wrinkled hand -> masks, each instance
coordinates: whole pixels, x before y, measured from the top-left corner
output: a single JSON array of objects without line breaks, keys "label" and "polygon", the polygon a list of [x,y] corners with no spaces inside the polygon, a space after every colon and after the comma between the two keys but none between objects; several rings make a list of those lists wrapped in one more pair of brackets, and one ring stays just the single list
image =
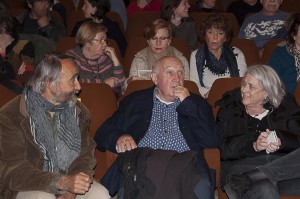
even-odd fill
[{"label": "wrinkled hand", "polygon": [[118,78],[114,77],[111,77],[105,80],[106,85],[107,84],[111,87],[113,88],[117,86],[119,83],[119,82]]},{"label": "wrinkled hand", "polygon": [[113,62],[114,66],[119,66],[120,64],[119,60],[117,56],[114,48],[109,46],[107,46],[104,51],[106,55],[110,57],[110,58]]},{"label": "wrinkled hand", "polygon": [[175,87],[174,88],[173,92],[174,94],[174,98],[177,98],[175,99],[179,98],[180,100],[181,101],[182,101],[191,94],[189,93],[188,89],[182,86],[177,86]]},{"label": "wrinkled hand", "polygon": [[64,194],[59,195],[55,198],[58,199],[75,199],[76,198],[76,194],[70,193],[71,192],[67,192]]},{"label": "wrinkled hand", "polygon": [[267,141],[268,133],[266,132],[261,132],[261,133],[258,137],[256,142],[254,142],[254,146],[253,146],[255,150],[259,152],[259,151],[266,150],[266,149],[268,145]]},{"label": "wrinkled hand", "polygon": [[60,178],[56,185],[58,189],[64,190],[70,192],[74,194],[85,194],[89,189],[93,180],[90,176],[82,172],[79,173],[74,175],[68,176],[64,176]]},{"label": "wrinkled hand", "polygon": [[[281,141],[279,137],[277,137],[277,142],[272,142],[267,146],[266,151],[269,153],[273,153],[279,150],[279,149],[281,145]],[[268,129],[265,131],[269,134],[272,132]]]},{"label": "wrinkled hand", "polygon": [[137,145],[135,141],[132,137],[131,135],[124,135],[120,137],[117,142],[116,148],[118,153],[122,153],[126,151],[129,151],[133,149],[137,148]]},{"label": "wrinkled hand", "polygon": [[39,27],[43,27],[49,24],[50,23],[49,20],[48,16],[46,15],[42,16],[37,20],[37,22],[39,26]]}]

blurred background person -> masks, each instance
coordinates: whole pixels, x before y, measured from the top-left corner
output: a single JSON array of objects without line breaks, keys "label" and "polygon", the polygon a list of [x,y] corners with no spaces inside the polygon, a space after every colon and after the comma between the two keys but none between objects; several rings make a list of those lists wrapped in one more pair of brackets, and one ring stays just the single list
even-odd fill
[{"label": "blurred background person", "polygon": [[211,87],[214,81],[219,78],[232,77],[240,77],[244,76],[247,67],[244,55],[242,51],[236,47],[231,47],[230,43],[232,36],[232,27],[228,19],[224,15],[218,14],[211,14],[203,23],[200,30],[199,38],[203,38],[201,42],[202,46],[198,49],[192,52],[190,60],[190,80],[194,81],[198,85],[200,93],[204,98],[207,98]]},{"label": "blurred background person", "polygon": [[[174,56],[180,59],[183,64],[185,72],[184,79],[189,79],[189,64],[187,60],[180,51],[175,48],[171,46],[172,34],[172,27],[170,23],[162,19],[157,19],[148,25],[145,29],[145,35],[147,42],[149,46],[140,51],[136,54],[134,58],[130,69],[129,78],[127,82],[128,83],[133,80],[150,79],[150,75],[153,67],[156,61],[160,58],[164,56]],[[147,76],[142,76],[141,71],[149,71]]]},{"label": "blurred background person", "polygon": [[192,50],[196,49],[197,43],[197,34],[195,22],[193,20],[189,15],[189,11],[190,5],[187,0],[164,0],[162,1],[161,12],[161,18],[167,21],[171,22],[173,30],[174,30],[174,37],[178,37],[182,38],[187,41],[189,48]]},{"label": "blurred background person", "polygon": [[154,12],[155,11],[159,11],[161,6],[161,1],[163,0],[138,0],[134,1],[128,5],[126,10],[128,18],[131,14],[138,12],[146,11],[150,11]]},{"label": "blurred background person", "polygon": [[78,30],[83,23],[87,21],[91,21],[104,25],[107,29],[107,37],[111,39],[115,40],[118,45],[121,52],[122,56],[126,53],[125,52],[127,46],[127,42],[124,35],[119,26],[117,22],[112,21],[110,18],[106,17],[106,13],[110,11],[110,9],[111,5],[109,0],[84,0],[84,4],[82,8],[84,15],[86,19],[82,21],[77,22],[74,27],[71,34],[72,37],[76,36],[76,34]]},{"label": "blurred background person", "polygon": [[286,26],[287,38],[285,42],[280,43],[277,47],[273,52],[269,61],[269,64],[274,68],[285,84],[288,92],[294,94],[298,82],[300,78],[300,28],[299,30],[300,22],[300,13],[293,13],[287,21]]},{"label": "blurred background person", "polygon": [[2,10],[0,13],[0,73],[0,79],[18,79],[25,84],[29,79],[29,78],[33,73],[35,69],[34,56],[34,46],[30,41],[26,40],[20,39],[17,31],[15,25],[13,17],[8,14],[8,12]]},{"label": "blurred background person", "polygon": [[217,0],[197,0],[196,5],[191,5],[190,12],[209,12],[207,13],[214,12],[212,13],[219,12],[223,12],[223,10],[221,9],[216,8],[216,4]]},{"label": "blurred background person", "polygon": [[[264,165],[272,161],[280,158],[290,153],[300,147],[300,109],[295,100],[293,95],[286,94],[285,87],[274,69],[269,66],[263,65],[255,65],[248,68],[246,73],[241,83],[241,87],[228,92],[223,97],[217,104],[220,108],[217,117],[217,122],[222,125],[224,138],[221,148],[221,181],[222,187],[230,181],[232,175],[252,170],[259,166]],[[288,195],[299,192],[299,178],[297,183],[294,184],[295,181],[278,182],[277,186],[269,181],[264,180],[254,183],[249,191],[241,194],[238,198],[247,199],[259,198],[270,199],[279,199],[279,193],[283,193],[284,195]],[[275,131],[277,136],[276,140],[268,142],[268,137],[271,133],[271,131]],[[232,192],[225,185],[225,189],[230,197]]]},{"label": "blurred background person", "polygon": [[104,25],[91,21],[88,21],[81,25],[76,35],[76,42],[77,46],[73,49],[67,51],[65,55],[71,56],[79,67],[79,79],[81,82],[94,83],[105,83],[111,86],[116,94],[118,96],[122,94],[122,89],[125,79],[123,72],[123,68],[115,52],[114,48],[107,44],[107,37],[106,33],[107,29]]},{"label": "blurred background person", "polygon": [[227,8],[227,12],[233,13],[236,17],[240,26],[241,26],[244,20],[248,14],[252,13],[256,13],[262,10],[262,5],[260,1],[261,0],[236,0],[238,1],[233,1]]}]

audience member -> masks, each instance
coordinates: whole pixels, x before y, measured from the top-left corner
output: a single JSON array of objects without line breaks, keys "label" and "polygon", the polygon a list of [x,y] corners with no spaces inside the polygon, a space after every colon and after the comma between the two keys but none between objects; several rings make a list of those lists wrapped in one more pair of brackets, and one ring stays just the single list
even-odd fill
[{"label": "audience member", "polygon": [[186,40],[188,44],[190,49],[192,50],[196,49],[197,43],[197,38],[196,27],[195,23],[191,17],[189,17],[189,11],[190,5],[187,0],[164,0],[162,1],[161,12],[161,18],[163,19],[171,22],[173,29],[175,33],[174,36],[182,38]]},{"label": "audience member", "polygon": [[133,60],[130,70],[129,76],[128,83],[133,80],[146,79],[150,79],[150,75],[152,71],[152,68],[158,59],[164,56],[174,56],[180,59],[183,64],[185,72],[184,77],[185,79],[189,79],[189,64],[186,58],[182,54],[182,53],[175,48],[170,46],[172,38],[172,28],[170,23],[162,19],[157,19],[148,25],[148,26],[145,30],[145,35],[147,42],[149,46],[138,52]]},{"label": "audience member", "polygon": [[[218,147],[221,142],[221,134],[219,126],[214,121],[211,108],[203,98],[195,94],[189,92],[184,86],[184,66],[177,57],[166,56],[159,59],[153,68],[153,72],[151,77],[156,86],[130,94],[120,102],[119,108],[97,131],[95,137],[98,149],[111,151],[115,153],[122,153],[136,148],[145,147],[149,147],[154,149],[171,150],[179,152],[191,151],[198,151],[198,164],[197,168],[201,178],[193,188],[196,198],[200,198],[213,199],[214,186],[210,182],[207,168],[203,154],[203,149],[209,147]],[[114,193],[118,188],[118,176],[120,171],[112,169],[102,181],[104,186],[108,187],[110,193]],[[190,183],[187,180],[183,183]],[[173,165],[173,168],[177,165]]]},{"label": "audience member", "polygon": [[39,199],[72,199],[79,198],[93,199],[98,197],[102,199],[110,198],[107,190],[101,185],[93,180],[94,169],[96,162],[94,157],[95,143],[88,135],[89,130],[90,114],[85,106],[76,100],[76,94],[80,89],[80,85],[78,81],[78,69],[75,63],[71,59],[63,58],[53,55],[46,55],[38,65],[33,76],[22,94],[15,98],[0,109],[0,138],[1,150],[0,154],[1,176],[1,189],[0,194],[1,198],[20,199],[30,199],[34,198]]},{"label": "audience member", "polygon": [[126,29],[127,25],[127,17],[126,8],[125,4],[123,0],[110,0],[111,6],[111,11],[113,12],[117,12],[120,16],[122,20],[124,28]]},{"label": "audience member", "polygon": [[256,13],[262,10],[262,5],[260,1],[261,0],[236,0],[238,1],[234,1],[228,6],[227,11],[228,12],[233,13],[236,17],[240,26],[243,24],[244,20],[247,16],[248,14],[252,13]]},{"label": "audience member", "polygon": [[[241,88],[236,89],[225,94],[221,100],[217,103],[220,107],[217,117],[217,122],[221,124],[223,128],[224,139],[221,148],[221,156],[223,160],[221,163],[221,180],[223,187],[226,183],[225,189],[230,198],[235,198],[230,188],[232,174],[237,174],[251,170],[259,166],[264,165],[279,158],[283,157],[300,147],[300,108],[295,101],[294,96],[286,93],[284,85],[275,71],[271,67],[264,65],[257,65],[249,67],[242,81]],[[279,199],[278,190],[273,184],[266,180],[264,180],[254,184],[248,192],[242,193],[236,198],[250,199],[254,198],[275,199]],[[296,189],[296,185],[291,180],[289,186],[280,187],[278,183],[279,193],[294,193],[294,187],[299,193],[299,183]]]},{"label": "audience member", "polygon": [[19,39],[19,36],[15,26],[13,17],[9,15],[6,11],[0,11],[0,71],[0,79],[17,79],[21,80],[21,82],[25,84],[33,72],[35,68],[34,57],[34,46],[30,41]]},{"label": "audience member", "polygon": [[107,44],[106,27],[103,25],[92,21],[88,21],[82,24],[77,32],[76,39],[77,46],[73,49],[66,52],[67,55],[73,57],[74,61],[79,67],[80,82],[97,83],[105,83],[111,86],[114,90],[117,95],[122,95],[122,89],[125,79],[123,72],[123,68],[115,52],[114,48]]},{"label": "audience member", "polygon": [[134,1],[128,5],[126,10],[127,14],[128,17],[134,13],[139,12],[146,11],[150,11],[154,12],[155,11],[159,11],[161,6],[161,1],[163,0],[138,0]]},{"label": "audience member", "polygon": [[221,9],[216,8],[216,1],[218,0],[197,0],[197,4],[196,5],[192,5],[190,9],[190,12],[203,12],[210,13],[223,12],[223,10]]},{"label": "audience member", "polygon": [[233,175],[227,188],[227,193],[231,192],[230,193],[230,199],[240,198],[238,196],[242,195],[252,188],[252,185],[259,182],[264,180],[272,186],[273,185],[272,191],[276,191],[277,193],[276,197],[271,198],[274,199],[280,199],[280,193],[284,194],[282,187],[286,186],[293,187],[289,189],[293,191],[290,191],[285,194],[290,194],[294,196],[300,196],[300,178],[299,174],[300,158],[299,160],[300,154],[300,147],[294,151],[282,157],[268,163],[264,165],[258,167],[250,171],[244,173]]},{"label": "audience member", "polygon": [[295,13],[291,15],[286,24],[287,37],[286,41],[279,44],[272,54],[269,63],[276,71],[283,81],[284,82],[289,93],[293,94],[297,86],[297,84],[300,78],[300,21],[300,13]]},{"label": "audience member", "polygon": [[122,55],[124,55],[127,46],[127,42],[124,35],[121,30],[117,22],[112,21],[112,20],[105,16],[108,11],[110,11],[110,1],[108,0],[84,0],[84,4],[82,8],[84,15],[86,19],[82,21],[77,22],[74,27],[71,34],[72,37],[76,36],[76,34],[78,30],[83,23],[87,21],[91,21],[104,25],[107,29],[107,37],[116,41],[118,45]]},{"label": "audience member", "polygon": [[190,80],[194,81],[198,85],[200,93],[204,98],[208,97],[210,89],[214,81],[219,78],[230,77],[235,77],[244,76],[247,67],[244,55],[241,50],[235,47],[231,47],[229,44],[232,36],[232,29],[231,25],[229,21],[224,15],[218,14],[211,14],[203,23],[201,27],[199,37],[202,38],[202,46],[198,49],[192,52],[190,60]]},{"label": "audience member", "polygon": [[59,20],[52,17],[49,13],[50,5],[51,1],[49,0],[27,0],[27,4],[30,9],[29,11],[26,11],[16,18],[18,19],[20,24],[21,24],[20,31],[22,33],[27,34],[31,34],[40,35],[49,39],[55,42],[61,37],[64,36],[65,32],[65,28],[63,24],[59,22]]},{"label": "audience member", "polygon": [[239,33],[238,38],[244,38],[252,40],[256,43],[257,48],[259,49],[261,54],[266,42],[271,39],[282,38],[286,35],[285,31],[284,26],[289,14],[278,9],[281,5],[283,0],[261,0],[263,8],[260,12],[254,14],[245,19]]}]

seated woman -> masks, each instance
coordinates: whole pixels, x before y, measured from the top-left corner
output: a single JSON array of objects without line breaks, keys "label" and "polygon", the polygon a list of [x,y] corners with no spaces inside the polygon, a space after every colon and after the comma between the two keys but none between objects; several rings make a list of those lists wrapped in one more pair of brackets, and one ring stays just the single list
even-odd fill
[{"label": "seated woman", "polygon": [[[189,79],[189,64],[187,60],[180,51],[175,48],[170,46],[172,37],[172,28],[170,23],[162,19],[158,19],[149,24],[149,25],[145,30],[145,35],[147,42],[149,46],[138,52],[133,60],[132,64],[130,69],[129,78],[127,82],[128,83],[133,80],[150,79],[150,74],[155,63],[158,59],[164,56],[174,56],[180,59],[184,65],[185,73],[185,79]],[[144,71],[144,75],[142,74]]]},{"label": "seated woman", "polygon": [[296,88],[298,82],[300,78],[300,21],[300,13],[293,13],[290,17],[286,23],[286,27],[287,37],[286,41],[278,44],[278,47],[274,51],[271,56],[269,63],[276,71],[284,82],[289,93],[293,94]]},{"label": "seated woman", "polygon": [[117,95],[122,95],[122,89],[125,79],[123,72],[123,68],[113,48],[113,47],[108,46],[107,41],[106,31],[107,31],[106,27],[98,23],[92,21],[88,21],[81,25],[78,31],[76,37],[76,41],[77,45],[73,50],[68,50],[65,54],[73,58],[75,62],[79,67],[79,79],[81,82],[96,83],[105,83],[111,86],[114,90]]},{"label": "seated woman", "polygon": [[190,49],[192,50],[196,49],[197,43],[197,34],[196,27],[195,23],[191,17],[189,17],[189,12],[190,5],[187,0],[164,0],[163,2],[162,0],[161,11],[161,18],[167,21],[171,22],[173,30],[174,30],[174,37],[178,37],[182,38],[186,40],[188,44]]},{"label": "seated woman", "polygon": [[127,46],[127,42],[124,35],[121,30],[117,22],[112,21],[110,18],[106,17],[106,13],[110,11],[110,0],[84,0],[84,4],[82,8],[84,15],[86,19],[82,21],[77,22],[74,27],[71,34],[72,37],[75,37],[77,32],[79,28],[84,22],[89,21],[93,21],[100,24],[104,25],[107,29],[107,38],[115,40],[118,45],[121,52],[122,56],[124,56]]},{"label": "seated woman", "polygon": [[228,19],[224,16],[220,14],[211,14],[203,23],[200,32],[199,37],[204,41],[201,41],[202,45],[199,49],[192,52],[190,60],[190,80],[194,81],[198,85],[200,93],[203,97],[207,98],[211,87],[214,81],[219,78],[230,77],[235,77],[244,76],[247,67],[244,55],[241,50],[235,47],[229,46],[232,34],[232,30],[231,25]]},{"label": "seated woman", "polygon": [[[285,87],[274,69],[265,65],[258,65],[249,67],[242,81],[241,87],[224,94],[223,99],[217,102],[220,107],[217,117],[217,122],[221,124],[223,129],[224,139],[221,148],[221,156],[223,161],[221,163],[221,182],[222,186],[227,184],[233,174],[237,174],[251,170],[259,166],[268,164],[270,162],[284,157],[288,154],[300,147],[300,108],[295,101],[294,96],[286,94]],[[252,185],[250,190],[235,197],[231,195],[230,185],[226,185],[225,189],[229,195],[230,199],[237,198],[249,199],[254,198],[275,199],[279,199],[279,193],[290,194],[300,190],[300,183],[294,183],[293,181],[280,182],[276,186],[268,180],[262,180]],[[264,177],[257,175],[257,178]]]},{"label": "seated woman", "polygon": [[217,0],[197,0],[196,3],[196,5],[192,5],[190,9],[191,12],[204,12],[208,13],[225,12],[221,9],[216,8],[216,4]]},{"label": "seated woman", "polygon": [[137,0],[129,4],[126,10],[128,18],[131,14],[138,12],[147,11],[159,11],[161,6],[161,1],[163,0]]},{"label": "seated woman", "polygon": [[6,11],[0,11],[0,71],[0,79],[19,79],[24,85],[28,81],[30,77],[33,73],[35,69],[34,56],[34,48],[33,44],[29,41],[20,39],[15,26],[13,17],[9,15]]}]

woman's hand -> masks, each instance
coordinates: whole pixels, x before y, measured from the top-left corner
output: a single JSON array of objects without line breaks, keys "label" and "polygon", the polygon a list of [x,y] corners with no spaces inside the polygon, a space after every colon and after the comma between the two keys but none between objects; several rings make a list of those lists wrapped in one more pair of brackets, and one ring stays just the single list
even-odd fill
[{"label": "woman's hand", "polygon": [[119,82],[118,78],[114,77],[111,77],[105,80],[106,85],[107,84],[111,87],[113,88],[117,86],[118,86]]},{"label": "woman's hand", "polygon": [[127,80],[128,85],[131,81],[140,80],[146,80],[144,78],[136,76],[133,76],[131,77]]},{"label": "woman's hand", "polygon": [[104,49],[106,50],[104,51],[106,55],[110,57],[110,58],[113,62],[114,66],[120,66],[120,62],[117,56],[113,47],[108,46]]},{"label": "woman's hand", "polygon": [[266,132],[261,132],[261,133],[258,137],[256,141],[256,142],[253,143],[253,147],[255,151],[259,152],[263,150],[266,150],[268,145],[267,141],[268,133]]}]

